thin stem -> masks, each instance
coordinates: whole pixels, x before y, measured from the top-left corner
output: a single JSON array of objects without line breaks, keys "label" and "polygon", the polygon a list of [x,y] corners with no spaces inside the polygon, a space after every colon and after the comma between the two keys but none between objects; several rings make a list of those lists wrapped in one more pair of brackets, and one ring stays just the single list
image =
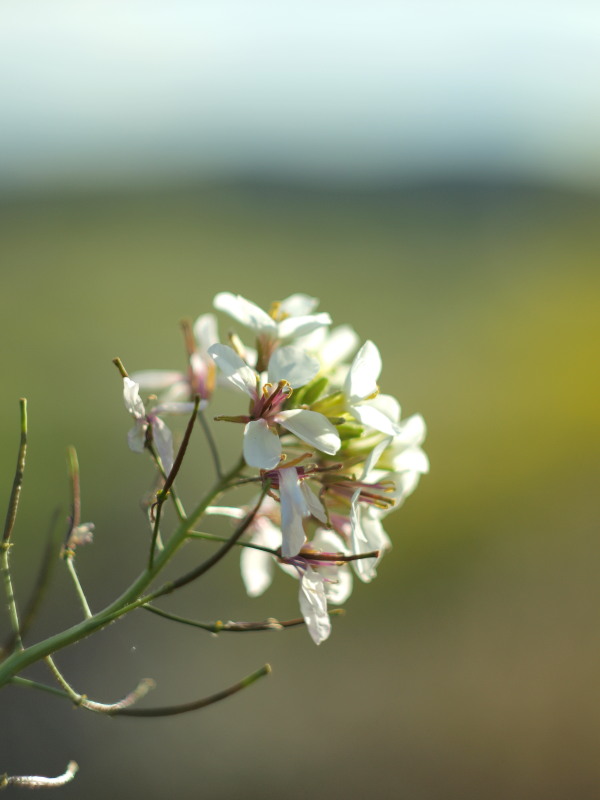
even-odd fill
[{"label": "thin stem", "polygon": [[12,785],[17,786],[22,786],[28,788],[61,787],[72,781],[75,776],[79,768],[75,761],[70,761],[65,771],[62,775],[52,778],[41,776],[10,776],[6,775],[0,776],[0,790]]},{"label": "thin stem", "polygon": [[23,650],[18,611],[10,571],[9,561],[10,539],[16,519],[23,480],[26,459],[28,426],[27,421],[27,401],[24,397],[19,400],[20,410],[20,441],[14,478],[6,516],[2,542],[0,543],[1,551],[0,564],[11,626],[13,633],[13,641],[11,647],[19,650]]},{"label": "thin stem", "polygon": [[[298,558],[308,561],[322,561],[331,564],[336,565],[369,558],[377,558],[381,555],[379,550],[370,551],[365,553],[347,555],[340,552],[334,553],[306,552],[300,552],[297,557],[290,559],[282,558],[281,549],[274,549],[266,546],[258,545],[252,542],[236,541],[235,545],[241,547],[259,550],[267,553],[286,563],[290,561],[294,561]],[[197,531],[191,531],[187,534],[190,539],[198,539],[223,542],[229,542],[229,538],[214,534]]]},{"label": "thin stem", "polygon": [[[189,443],[200,402],[200,397],[196,396],[194,402],[194,409],[186,428],[182,441],[172,467],[165,481],[163,488],[157,494],[155,513],[155,520],[149,558],[149,569],[152,569],[154,561],[155,550],[159,535],[159,528],[162,506],[168,497],[173,485],[175,479],[181,467]],[[181,519],[185,518],[185,513],[183,508],[180,503],[178,511]],[[178,502],[175,497],[176,509]]]},{"label": "thin stem", "polygon": [[86,695],[77,693],[70,685],[59,670],[50,655],[44,659],[58,683],[62,688],[65,695],[76,705],[97,713],[112,714],[122,709],[130,707],[143,697],[155,686],[155,682],[151,679],[144,679],[140,681],[136,688],[122,699],[115,703],[107,704],[89,700]]},{"label": "thin stem", "polygon": [[[189,539],[199,539],[218,542],[229,542],[230,537],[226,537],[214,534],[197,531],[191,531],[187,534]],[[258,545],[251,542],[236,541],[234,545],[241,547],[259,550],[275,556],[280,555],[277,551],[265,546]]]},{"label": "thin stem", "polygon": [[[58,548],[58,543],[54,534],[61,510],[57,508],[52,514],[47,535],[47,541],[44,554],[32,593],[21,619],[19,634],[22,639],[30,626],[42,601],[49,583],[52,571],[56,561],[55,552]],[[9,639],[0,650],[0,656],[14,648],[16,641],[15,633],[12,633]]]},{"label": "thin stem", "polygon": [[63,690],[25,678],[19,676],[15,676],[8,682],[14,685],[41,691],[57,696],[64,699],[72,699],[70,695]]},{"label": "thin stem", "polygon": [[272,671],[269,664],[266,664],[255,672],[233,685],[226,689],[209,696],[193,702],[180,705],[153,708],[137,709],[125,709],[112,712],[114,716],[157,717],[170,716],[186,713],[203,708],[207,706],[225,699],[249,686],[262,677],[268,675]]},{"label": "thin stem", "polygon": [[19,400],[20,406],[20,442],[14,478],[5,523],[3,537],[3,542],[8,542],[12,533],[17,513],[22,486],[26,459],[28,426],[27,421],[27,401],[24,397]]},{"label": "thin stem", "polygon": [[86,619],[90,619],[93,615],[84,592],[75,568],[74,559],[74,555],[72,551],[66,551],[64,558],[65,563],[73,581],[74,586],[85,617]]},{"label": "thin stem", "polygon": [[71,480],[72,498],[71,529],[67,538],[68,542],[72,531],[81,523],[81,507],[80,480],[79,465],[76,449],[72,446],[68,448],[67,454],[69,470],[69,476]]},{"label": "thin stem", "polygon": [[223,475],[222,468],[218,451],[213,435],[205,416],[203,410],[198,410],[198,417],[207,441],[217,476],[218,479],[221,479]]},{"label": "thin stem", "polygon": [[9,562],[9,551],[12,544],[8,541],[3,541],[0,545],[0,571],[2,572],[4,587],[7,603],[9,617],[13,634],[12,639],[11,649],[23,650],[23,645],[20,630],[19,616],[10,573]]},{"label": "thin stem", "polygon": [[[152,442],[146,443],[146,448],[150,453],[161,475],[165,482],[168,480],[168,476],[163,466],[157,451]],[[186,515],[185,510],[173,487],[171,487],[169,494],[173,502],[174,507],[178,517],[181,522],[186,521]]]},{"label": "thin stem", "polygon": [[[222,632],[253,632],[269,630],[280,630],[286,628],[305,624],[304,618],[299,618],[283,621],[272,618],[258,622],[248,622],[244,621],[236,622],[231,621],[225,622],[220,621],[212,622],[203,622],[189,619],[165,611],[149,604],[145,604],[142,608],[164,618],[186,625],[204,630],[216,634]],[[340,613],[342,609],[334,609],[331,613]]]}]

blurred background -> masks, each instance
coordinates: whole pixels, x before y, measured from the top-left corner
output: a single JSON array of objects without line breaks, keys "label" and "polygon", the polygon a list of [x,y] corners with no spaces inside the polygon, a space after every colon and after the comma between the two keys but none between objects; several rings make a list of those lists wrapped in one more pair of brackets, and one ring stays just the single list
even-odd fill
[{"label": "blurred background", "polygon": [[[431,473],[387,525],[395,543],[372,585],[357,585],[329,640],[317,649],[302,627],[278,633],[209,635],[140,613],[59,654],[57,661],[78,690],[104,702],[121,698],[143,676],[159,683],[147,705],[179,703],[217,691],[269,661],[275,672],[237,697],[188,716],[159,720],[102,719],[54,698],[9,686],[1,695],[0,773],[56,775],[74,757],[82,769],[65,797],[346,798],[588,800],[600,793],[598,586],[598,378],[600,202],[600,9],[594,0],[297,2],[183,0],[155,1],[4,0],[0,7],[0,204],[4,391],[0,399],[0,477],[8,500],[18,442],[18,397],[30,400],[30,451],[13,555],[17,597],[24,602],[34,582],[53,509],[67,515],[66,446],[76,445],[81,463],[84,519],[96,522],[96,543],[78,554],[79,570],[94,610],[106,605],[138,573],[147,553],[148,528],[139,506],[153,474],[144,458],[128,451],[121,384],[110,359],[119,354],[129,370],[184,367],[178,320],[208,311],[216,291],[236,291],[263,306],[297,291],[320,297],[321,308],[378,344],[384,360],[381,389],[400,398],[404,417],[420,411],[427,419]],[[165,608],[204,620],[298,616],[296,586],[282,573],[262,599],[246,599],[234,555],[200,583],[165,601]],[[52,588],[29,642],[80,619],[63,564],[56,564]],[[213,479],[205,446],[198,434],[180,484],[189,505]],[[216,427],[225,460],[234,459],[239,430]],[[200,544],[185,549],[176,571],[212,550]]]}]

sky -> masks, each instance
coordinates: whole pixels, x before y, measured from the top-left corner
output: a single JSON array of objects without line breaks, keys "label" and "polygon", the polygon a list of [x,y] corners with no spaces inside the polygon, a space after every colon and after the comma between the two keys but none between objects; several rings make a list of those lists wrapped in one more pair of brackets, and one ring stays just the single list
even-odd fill
[{"label": "sky", "polygon": [[91,183],[128,183],[177,178],[280,177],[306,181],[361,182],[447,177],[500,176],[591,186],[600,186],[600,5],[593,1],[514,0],[475,2],[452,0],[277,0],[144,0],[0,0],[0,188],[5,190]]}]

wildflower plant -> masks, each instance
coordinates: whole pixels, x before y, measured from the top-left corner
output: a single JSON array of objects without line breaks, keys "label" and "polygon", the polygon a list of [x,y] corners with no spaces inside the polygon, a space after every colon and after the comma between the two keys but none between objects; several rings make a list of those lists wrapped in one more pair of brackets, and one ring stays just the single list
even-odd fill
[{"label": "wildflower plant", "polygon": [[[77,548],[93,545],[94,525],[81,519],[78,460],[73,447],[68,452],[72,507],[60,556],[78,594],[82,621],[40,642],[28,643],[28,630],[42,599],[54,553],[50,546],[28,606],[18,610],[13,590],[9,558],[24,472],[27,443],[27,404],[21,399],[21,442],[0,552],[10,631],[0,646],[0,687],[10,684],[55,694],[89,711],[114,716],[163,716],[193,711],[232,695],[270,672],[269,664],[215,695],[174,706],[145,707],[137,704],[155,684],[146,678],[124,698],[110,704],[92,700],[75,688],[56,663],[60,651],[138,609],[213,632],[277,630],[304,624],[317,646],[331,635],[330,607],[346,602],[355,579],[370,583],[391,541],[384,527],[387,515],[400,506],[429,467],[422,445],[426,427],[420,414],[402,420],[397,400],[378,391],[383,362],[374,342],[363,342],[349,325],[331,329],[330,315],[316,312],[318,301],[303,294],[294,294],[265,311],[241,296],[225,292],[215,296],[214,308],[230,316],[242,329],[219,340],[215,315],[205,313],[194,323],[182,323],[188,365],[185,371],[154,370],[129,373],[119,358],[113,360],[120,374],[125,408],[134,422],[127,438],[132,451],[147,454],[155,466],[157,483],[149,509],[148,556],[138,577],[104,609],[92,612],[76,569]],[[251,598],[267,590],[278,567],[297,581],[300,617],[288,620],[205,622],[173,615],[160,607],[160,599],[199,579],[235,549],[240,551],[241,577]],[[199,423],[216,477],[213,487],[201,498],[185,502],[176,489],[176,478],[188,465],[188,444]],[[223,468],[214,433],[216,425],[239,425],[241,457],[228,469]],[[71,761],[64,774],[56,778],[3,775],[0,788],[10,785],[36,787],[63,785],[74,776],[78,766]],[[174,579],[162,580],[162,571],[184,545],[191,568]],[[22,674],[36,662],[45,662],[55,685],[34,681]],[[229,390],[240,402],[238,415],[219,415],[219,395]],[[234,530],[223,538],[203,530],[215,515],[228,519]],[[178,522],[170,533],[164,531],[162,510],[166,502],[172,503]],[[231,503],[241,486],[255,489],[250,504]],[[219,547],[207,557],[197,540],[217,541]],[[188,423],[179,435],[170,432],[179,415]]]}]

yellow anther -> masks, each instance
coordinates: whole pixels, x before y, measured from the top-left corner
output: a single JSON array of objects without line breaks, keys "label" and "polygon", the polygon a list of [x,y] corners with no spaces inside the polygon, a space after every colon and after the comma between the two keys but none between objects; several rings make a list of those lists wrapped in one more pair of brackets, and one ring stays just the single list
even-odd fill
[{"label": "yellow anther", "polygon": [[276,301],[273,302],[269,311],[269,316],[276,321],[281,321],[289,317],[289,315],[281,310],[281,302]]}]

